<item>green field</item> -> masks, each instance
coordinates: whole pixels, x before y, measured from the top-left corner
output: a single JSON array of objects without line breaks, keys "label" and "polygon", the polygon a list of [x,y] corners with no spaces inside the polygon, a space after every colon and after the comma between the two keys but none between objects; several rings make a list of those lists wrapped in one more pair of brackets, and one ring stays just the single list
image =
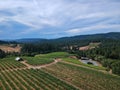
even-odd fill
[{"label": "green field", "polygon": [[85,64],[81,62],[77,59],[75,59],[67,57],[68,58],[62,58],[63,61],[68,62],[75,64],[80,65],[87,67],[92,68],[99,70],[106,70],[106,68],[101,66],[97,66],[86,64]]},{"label": "green field", "polygon": [[70,54],[66,52],[52,52],[54,53],[42,54],[34,56],[36,57],[42,57],[45,58],[43,57],[48,58],[61,58],[70,56]]},{"label": "green field", "polygon": [[29,64],[35,65],[39,64],[37,65],[41,64],[50,63],[55,60],[52,59],[57,58],[61,58],[61,60],[75,64],[81,65],[84,66],[91,68],[93,68],[99,70],[106,70],[106,68],[98,66],[91,65],[85,64],[81,62],[77,59],[72,58],[68,57],[73,55],[66,52],[52,52],[54,53],[43,54],[37,55],[33,58],[29,57],[25,59],[27,59]]},{"label": "green field", "polygon": [[73,55],[66,52],[52,52],[54,53],[42,54],[37,55],[34,57],[23,57],[23,59],[27,60],[28,63],[32,65],[39,65],[48,64],[54,61],[55,58],[61,58],[62,61],[63,59],[63,61],[75,64],[80,65],[87,67],[96,69],[97,70],[106,70],[106,68],[101,66],[97,66],[85,64],[79,61],[79,59],[69,58],[71,57],[68,57]]},{"label": "green field", "polygon": [[33,65],[41,65],[48,64],[54,61],[55,60],[51,58],[47,58],[43,57],[45,58],[41,57],[21,57],[25,60],[26,60],[28,64]]},{"label": "green field", "polygon": [[59,62],[58,64],[47,67],[43,69],[43,70],[48,72],[55,76],[67,81],[73,84],[74,85],[75,85],[83,90],[120,90],[120,78],[119,76],[115,76],[108,74],[104,74],[104,73],[89,69],[85,68],[72,65]]},{"label": "green field", "polygon": [[28,63],[32,65],[39,65],[48,64],[52,62],[54,62],[55,57],[56,58],[60,58],[67,57],[71,54],[69,54],[65,52],[53,52],[55,53],[41,54],[37,55],[34,57],[21,57],[25,60],[27,60],[27,64]]}]

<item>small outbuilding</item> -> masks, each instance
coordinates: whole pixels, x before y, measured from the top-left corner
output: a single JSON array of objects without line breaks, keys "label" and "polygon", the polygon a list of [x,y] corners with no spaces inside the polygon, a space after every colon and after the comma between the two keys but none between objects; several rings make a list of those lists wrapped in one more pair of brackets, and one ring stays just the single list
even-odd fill
[{"label": "small outbuilding", "polygon": [[89,58],[85,57],[81,57],[81,60],[89,60]]},{"label": "small outbuilding", "polygon": [[15,57],[17,58],[14,60],[19,61],[23,61],[23,59],[19,57]]}]

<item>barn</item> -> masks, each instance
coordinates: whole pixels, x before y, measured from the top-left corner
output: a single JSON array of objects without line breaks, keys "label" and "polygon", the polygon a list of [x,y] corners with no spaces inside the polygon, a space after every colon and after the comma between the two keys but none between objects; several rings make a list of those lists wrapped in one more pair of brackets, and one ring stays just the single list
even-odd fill
[{"label": "barn", "polygon": [[18,61],[23,61],[23,59],[19,57],[16,57],[15,60]]}]

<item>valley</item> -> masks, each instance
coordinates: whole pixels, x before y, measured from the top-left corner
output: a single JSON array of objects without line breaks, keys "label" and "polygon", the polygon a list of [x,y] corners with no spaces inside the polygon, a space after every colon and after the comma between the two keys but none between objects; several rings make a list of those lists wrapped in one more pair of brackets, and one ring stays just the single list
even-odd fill
[{"label": "valley", "polygon": [[24,40],[24,42],[21,42],[9,41],[9,43],[6,41],[2,41],[0,47],[0,90],[119,90],[120,88],[120,75],[119,70],[120,66],[119,62],[120,58],[119,53],[119,48],[120,42],[118,39],[114,39],[113,37],[110,39],[106,39],[106,40],[102,38],[98,39],[96,36],[94,40],[89,38],[83,40],[79,40],[75,37],[74,39],[69,38],[50,40],[43,40],[38,41],[34,39],[28,41]]}]

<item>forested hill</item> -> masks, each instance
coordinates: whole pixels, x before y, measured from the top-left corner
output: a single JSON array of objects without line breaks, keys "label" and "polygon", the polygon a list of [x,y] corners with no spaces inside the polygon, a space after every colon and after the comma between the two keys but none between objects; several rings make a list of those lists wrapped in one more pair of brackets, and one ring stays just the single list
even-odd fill
[{"label": "forested hill", "polygon": [[108,33],[98,34],[85,35],[81,35],[69,37],[66,37],[54,39],[48,39],[34,38],[28,38],[20,39],[5,41],[0,41],[0,44],[7,43],[24,43],[39,44],[47,44],[45,43],[52,44],[54,47],[54,44],[58,46],[75,45],[82,46],[87,45],[92,42],[105,42],[107,40],[108,42],[108,40],[112,41],[110,40],[114,41],[112,40],[119,41],[120,41],[120,32],[112,32]]},{"label": "forested hill", "polygon": [[23,43],[29,43],[40,42],[49,41],[47,39],[35,38],[26,38],[22,39],[19,39],[15,40],[16,42]]},{"label": "forested hill", "polygon": [[31,39],[33,38],[29,39],[31,38],[27,39],[22,39],[16,40],[14,41],[18,42],[29,43],[27,42],[31,43],[34,42],[32,43],[37,42],[64,42],[62,43],[66,42],[70,42],[71,43],[75,41],[76,42],[84,40],[91,40],[96,41],[94,40],[98,41],[102,39],[111,39],[120,40],[120,32],[109,32],[111,33],[99,34],[85,35],[81,35],[69,37],[65,37],[56,39],[48,39],[50,40],[46,39],[35,38]]},{"label": "forested hill", "polygon": [[0,39],[0,44],[4,44],[8,42],[1,40]]},{"label": "forested hill", "polygon": [[98,34],[84,35],[80,35],[71,37],[65,37],[57,39],[58,40],[62,40],[67,39],[65,40],[69,39],[67,40],[72,39],[76,40],[75,39],[83,40],[90,39],[88,40],[92,39],[90,40],[95,39],[103,39],[101,38],[108,39],[114,39],[119,40],[120,38],[120,32],[112,32],[108,33]]}]

